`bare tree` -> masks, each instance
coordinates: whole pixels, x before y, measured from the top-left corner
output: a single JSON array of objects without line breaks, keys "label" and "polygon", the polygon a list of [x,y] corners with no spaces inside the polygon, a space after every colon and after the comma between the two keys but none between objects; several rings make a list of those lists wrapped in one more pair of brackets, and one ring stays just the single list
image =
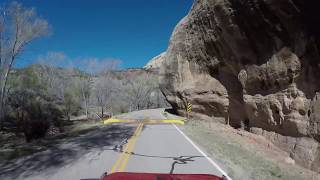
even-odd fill
[{"label": "bare tree", "polygon": [[106,76],[101,76],[95,81],[94,92],[96,99],[97,104],[101,109],[101,118],[103,118],[104,112],[104,110],[110,102],[112,94],[113,94],[117,91],[119,91],[119,87],[116,79]]},{"label": "bare tree", "polygon": [[89,117],[89,113],[88,108],[89,110],[89,105],[92,88],[92,80],[91,76],[79,76],[81,77],[77,78],[76,83],[79,90],[79,94],[81,99],[82,99],[83,105],[85,112],[85,114],[87,118]]},{"label": "bare tree", "polygon": [[118,67],[121,62],[118,60],[108,59],[104,59],[99,62],[99,66],[97,69],[97,73],[98,77],[96,78],[94,90],[95,95],[97,104],[101,109],[101,118],[103,118],[104,114],[104,110],[110,102],[111,101],[111,97],[115,92],[120,90],[119,87],[118,82],[113,75],[113,73]]},{"label": "bare tree", "polygon": [[18,3],[14,2],[7,6],[0,9],[0,73],[0,113],[1,129],[2,127],[2,122],[3,122],[5,94],[6,90],[8,75],[12,68],[13,64],[16,59],[23,51],[25,47],[35,39],[43,36],[48,33],[48,25],[47,21],[37,16],[34,9],[29,9],[24,7]]},{"label": "bare tree", "polygon": [[97,102],[98,106],[101,107],[102,115],[103,118],[103,109],[105,108],[109,98],[112,92],[112,84],[114,81],[109,76],[112,75],[113,70],[117,69],[118,65],[120,64],[120,60],[106,59],[99,60],[95,58],[90,58],[92,59],[87,59],[83,60],[82,65],[82,69],[89,75],[85,78],[81,78],[79,82],[80,91],[84,104],[85,112],[88,117],[88,109],[90,97],[94,92]]},{"label": "bare tree", "polygon": [[[44,84],[48,85],[49,88],[53,89],[57,89],[57,87],[55,86],[61,77],[59,77],[59,74],[58,74],[56,69],[65,65],[67,60],[67,58],[65,54],[61,52],[49,52],[44,56],[39,56],[37,60],[38,63],[40,67],[37,72],[40,79]],[[72,70],[73,70],[73,68],[69,69]]]},{"label": "bare tree", "polygon": [[130,103],[130,111],[134,110],[138,110],[146,108],[149,108],[152,102],[151,100],[153,93],[156,89],[157,81],[153,76],[149,74],[144,74],[146,75],[141,75],[132,79],[130,79],[125,88],[125,91],[128,99]]},{"label": "bare tree", "polygon": [[[46,92],[49,96],[54,98],[57,104],[59,104],[64,115],[69,121],[72,114],[76,114],[80,109],[81,104],[80,102],[83,98],[83,96],[79,96],[84,89],[76,87],[83,87],[82,84],[83,79],[78,79],[81,78],[81,74],[79,70],[77,70],[72,62],[64,53],[60,52],[49,52],[44,56],[39,56],[38,60],[38,64],[35,65],[33,69],[37,75],[42,85],[46,86]],[[68,68],[65,67],[68,66]]]}]

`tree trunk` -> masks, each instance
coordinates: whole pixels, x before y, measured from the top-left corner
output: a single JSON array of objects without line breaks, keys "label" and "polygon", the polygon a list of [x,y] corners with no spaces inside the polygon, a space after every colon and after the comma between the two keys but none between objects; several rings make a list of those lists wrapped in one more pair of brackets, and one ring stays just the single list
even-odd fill
[{"label": "tree trunk", "polygon": [[86,99],[85,101],[85,111],[86,117],[88,120],[88,107]]},{"label": "tree trunk", "polygon": [[5,107],[5,101],[4,103],[5,97],[6,87],[7,83],[7,79],[9,71],[10,70],[3,70],[6,72],[0,72],[1,73],[2,73],[4,74],[1,74],[0,91],[0,130],[3,130],[4,112],[5,113],[4,109]]},{"label": "tree trunk", "polygon": [[104,108],[105,107],[101,106],[101,117],[102,121],[104,117]]},{"label": "tree trunk", "polygon": [[[9,62],[9,66],[4,68],[5,67],[1,67],[0,77],[0,96],[0,130],[3,130],[4,113],[5,101],[4,103],[5,97],[6,89],[8,77],[10,71],[12,67],[13,63],[15,59],[14,50],[15,50],[16,42],[15,40],[13,51],[13,55],[10,60]],[[1,63],[0,65],[1,66]]]},{"label": "tree trunk", "polygon": [[3,130],[3,126],[4,116],[4,109],[3,111],[4,106],[3,108],[2,98],[0,98],[0,131]]},{"label": "tree trunk", "polygon": [[4,89],[5,91],[4,82],[4,78],[3,80],[2,75],[1,73],[3,72],[0,72],[0,82],[1,80],[0,85],[0,130],[3,130],[3,126],[4,110]]},{"label": "tree trunk", "polygon": [[86,96],[84,92],[82,92],[83,99],[84,101],[85,109],[85,113],[87,120],[88,118],[88,107],[87,100]]}]

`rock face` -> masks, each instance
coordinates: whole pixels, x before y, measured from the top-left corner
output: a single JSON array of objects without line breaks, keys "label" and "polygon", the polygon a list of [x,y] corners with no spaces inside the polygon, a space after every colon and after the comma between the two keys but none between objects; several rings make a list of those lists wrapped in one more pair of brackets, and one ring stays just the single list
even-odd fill
[{"label": "rock face", "polygon": [[188,102],[193,104],[193,116],[209,120],[213,117],[220,117],[222,122],[227,122],[235,128],[243,128],[264,135],[284,149],[292,153],[292,158],[305,167],[319,171],[320,157],[320,63],[320,18],[317,14],[317,1],[288,0],[196,0],[188,15],[177,25],[173,33],[160,70],[162,90],[167,99],[176,111],[183,115]]},{"label": "rock face", "polygon": [[159,71],[160,69],[160,68],[164,62],[164,58],[166,53],[164,52],[159,55],[150,60],[143,68],[143,69],[151,71]]}]

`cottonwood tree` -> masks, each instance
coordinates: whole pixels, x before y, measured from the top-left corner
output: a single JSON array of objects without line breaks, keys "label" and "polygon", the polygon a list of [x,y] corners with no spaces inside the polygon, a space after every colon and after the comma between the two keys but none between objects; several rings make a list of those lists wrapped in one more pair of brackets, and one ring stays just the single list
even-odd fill
[{"label": "cottonwood tree", "polygon": [[113,91],[115,90],[116,86],[115,80],[111,78],[113,72],[119,65],[121,61],[110,59],[106,59],[100,60],[92,58],[94,59],[86,59],[82,61],[84,69],[89,75],[78,82],[80,82],[80,90],[84,102],[84,106],[86,110],[86,115],[88,115],[88,106],[90,98],[90,95],[95,94],[97,104],[101,109],[101,116],[102,118],[104,113],[103,110],[107,104]]},{"label": "cottonwood tree", "polygon": [[[55,86],[57,83],[58,80],[59,82],[61,78],[59,73],[57,71],[58,67],[61,67],[65,65],[67,60],[67,58],[65,54],[61,52],[49,52],[44,56],[39,56],[37,60],[37,64],[39,65],[39,68],[36,69],[39,77],[42,82],[48,86],[48,88],[53,89],[57,89],[57,87]],[[70,66],[72,67],[68,69],[65,70],[69,70],[70,69],[72,71],[74,66]]]},{"label": "cottonwood tree", "polygon": [[101,118],[103,118],[104,114],[104,110],[110,102],[112,95],[119,90],[119,86],[118,85],[117,80],[107,76],[99,76],[95,82],[94,88],[94,92],[96,99],[97,105],[100,107],[101,111]]},{"label": "cottonwood tree", "polygon": [[46,91],[47,95],[55,99],[60,106],[62,106],[61,108],[67,118],[70,119],[70,114],[71,109],[70,102],[72,99],[67,89],[71,86],[69,81],[68,83],[68,79],[71,79],[67,69],[59,69],[59,67],[63,66],[63,63],[66,57],[63,53],[57,52],[49,52],[44,56],[39,56],[37,60],[37,64],[33,66],[33,68],[38,77],[39,81],[46,87]]},{"label": "cottonwood tree", "polygon": [[154,92],[155,91],[157,86],[156,87],[157,82],[155,78],[153,76],[146,74],[142,75],[141,75],[129,80],[125,88],[125,91],[128,99],[130,103],[130,111],[135,110],[139,110],[144,108],[148,108],[150,107],[152,102],[151,100],[152,96],[152,92]]},{"label": "cottonwood tree", "polygon": [[46,87],[39,81],[38,77],[33,68],[25,68],[18,73],[10,75],[8,83],[11,88],[8,94],[7,101],[8,99],[8,107],[12,110],[6,116],[10,122],[10,124],[16,126],[14,129],[18,132],[24,132],[27,142],[34,138],[40,138],[44,136],[48,129],[52,124],[57,125],[62,118],[62,113],[59,107],[59,103],[56,103],[56,100],[49,96],[46,92]]},{"label": "cottonwood tree", "polygon": [[[80,109],[80,103],[78,90],[78,86],[77,86],[75,81],[71,75],[67,73],[67,74],[64,75],[67,77],[63,77],[55,78],[53,82],[53,86],[52,88],[48,88],[48,94],[52,97],[57,98],[56,99],[62,107],[61,108],[63,112],[65,117],[69,120],[70,120],[72,114],[77,113]],[[83,88],[81,84],[79,89],[83,90]],[[86,100],[88,98],[86,93],[85,92],[85,96]]]},{"label": "cottonwood tree", "polygon": [[83,107],[85,111],[86,118],[90,117],[89,116],[89,105],[92,88],[93,81],[91,76],[84,75],[76,78],[76,86],[79,92],[80,93],[78,93],[82,101]]},{"label": "cottonwood tree", "polygon": [[97,105],[100,107],[101,111],[101,118],[103,118],[104,114],[104,109],[107,107],[108,103],[111,108],[111,98],[116,92],[120,90],[119,82],[120,81],[115,78],[113,73],[118,67],[121,62],[118,60],[106,59],[99,62],[100,64],[100,69],[98,69],[98,76],[96,79],[94,88]]},{"label": "cottonwood tree", "polygon": [[[61,103],[61,109],[65,117],[70,120],[72,114],[76,114],[80,109],[80,104],[78,99],[77,94],[76,86],[74,80],[74,76],[77,75],[77,72],[73,65],[69,60],[64,53],[60,52],[49,52],[44,56],[39,56],[38,63],[35,68],[34,68],[42,84],[46,84],[47,93],[49,96],[54,98]],[[68,68],[60,68],[68,65]]]},{"label": "cottonwood tree", "polygon": [[8,76],[17,57],[22,53],[26,46],[34,40],[47,34],[48,34],[48,25],[47,21],[39,17],[36,13],[34,9],[30,8],[25,8],[20,4],[15,2],[8,5],[10,6],[5,6],[0,9],[0,122],[1,129],[2,127],[3,117],[4,113],[4,103],[5,99]]},{"label": "cottonwood tree", "polygon": [[78,112],[80,110],[80,106],[78,102],[78,100],[76,96],[75,89],[72,88],[74,87],[67,87],[64,93],[63,102],[64,106],[63,110],[64,114],[67,118],[69,120],[71,119],[71,115]]}]

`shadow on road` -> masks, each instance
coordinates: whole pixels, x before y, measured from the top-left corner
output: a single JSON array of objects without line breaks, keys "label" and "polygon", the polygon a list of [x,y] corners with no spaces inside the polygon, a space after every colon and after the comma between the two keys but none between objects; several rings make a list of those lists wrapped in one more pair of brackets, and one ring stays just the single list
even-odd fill
[{"label": "shadow on road", "polygon": [[152,158],[168,159],[172,159],[173,163],[172,161],[170,172],[167,173],[173,174],[176,166],[177,164],[181,165],[188,164],[188,162],[192,162],[195,161],[195,158],[205,158],[205,156],[192,156],[186,155],[175,157],[177,156],[160,156],[152,155],[140,154],[132,152],[126,152],[122,151],[122,148],[117,148],[117,145],[116,148],[110,149],[104,149],[107,150],[111,150],[116,151],[121,153],[123,152],[130,155],[143,157]]},{"label": "shadow on road", "polygon": [[196,160],[196,158],[204,158],[205,156],[182,155],[180,156],[162,156],[143,154],[132,152],[124,152],[123,147],[128,141],[128,140],[133,134],[136,128],[135,126],[111,125],[106,127],[105,127],[89,132],[78,137],[72,138],[61,139],[55,144],[51,146],[48,150],[34,154],[24,158],[19,159],[13,162],[0,163],[0,179],[16,179],[21,178],[21,174],[25,178],[32,176],[37,175],[41,172],[45,171],[47,175],[53,174],[62,167],[69,165],[82,158],[91,152],[98,153],[98,155],[104,151],[115,151],[115,152],[131,154],[133,156],[137,156],[149,158],[158,158],[171,159],[172,163],[168,164],[171,168],[169,173],[174,173],[176,165],[183,165]]},{"label": "shadow on road", "polygon": [[124,126],[112,125],[95,130],[88,133],[75,138],[71,138],[63,139],[59,140],[57,144],[53,145],[52,147],[45,151],[37,153],[27,157],[16,160],[13,162],[8,162],[4,164],[0,164],[1,167],[0,172],[0,179],[17,179],[23,172],[23,176],[26,177],[30,176],[45,170],[50,172],[50,170],[56,169],[72,163],[87,154],[94,151],[102,152],[107,147],[112,147],[131,136],[135,130],[135,126]]}]

